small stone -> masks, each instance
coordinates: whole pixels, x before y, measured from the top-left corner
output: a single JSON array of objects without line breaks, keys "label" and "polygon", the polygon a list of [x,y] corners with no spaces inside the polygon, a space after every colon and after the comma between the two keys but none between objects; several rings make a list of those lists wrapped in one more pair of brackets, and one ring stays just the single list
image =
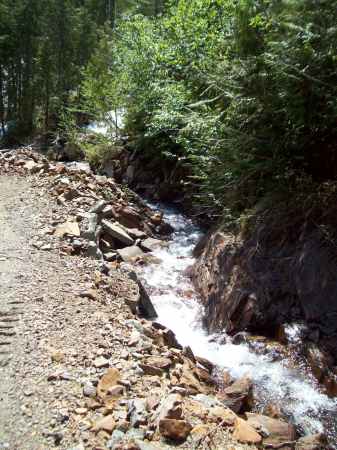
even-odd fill
[{"label": "small stone", "polygon": [[86,383],[83,387],[83,394],[85,397],[94,398],[96,395],[96,388],[90,383]]},{"label": "small stone", "polygon": [[102,356],[100,356],[94,360],[94,366],[99,369],[101,368],[105,368],[109,367],[109,360],[108,360]]},{"label": "small stone", "polygon": [[51,358],[53,362],[55,362],[59,363],[63,362],[65,358],[65,354],[61,351],[56,351],[52,353]]},{"label": "small stone", "polygon": [[145,364],[139,364],[139,366],[146,375],[161,376],[164,374],[163,370],[157,367]]}]

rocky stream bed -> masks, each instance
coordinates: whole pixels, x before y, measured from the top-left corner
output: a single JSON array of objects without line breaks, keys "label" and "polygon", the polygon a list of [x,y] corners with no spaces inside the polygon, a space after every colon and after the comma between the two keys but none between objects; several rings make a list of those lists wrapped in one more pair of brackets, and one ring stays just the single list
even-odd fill
[{"label": "rocky stream bed", "polygon": [[[291,323],[287,329],[290,345],[286,346],[258,337],[250,340],[243,336],[232,339],[225,334],[207,335],[202,325],[203,312],[189,276],[193,249],[201,235],[201,229],[168,205],[150,204],[109,178],[93,174],[86,166],[53,163],[30,148],[0,154],[2,230],[10,229],[3,237],[1,251],[3,263],[0,267],[8,287],[20,303],[12,303],[6,291],[0,306],[0,333],[2,382],[0,388],[0,448],[21,449],[63,448],[67,450],[96,449],[155,450],[175,447],[191,449],[233,449],[275,448],[305,450],[336,448],[336,402],[324,394],[296,350],[301,327]],[[11,233],[19,264],[13,268],[6,242]],[[14,280],[23,277],[25,283],[18,285]],[[15,242],[20,235],[22,242],[18,247]]]}]

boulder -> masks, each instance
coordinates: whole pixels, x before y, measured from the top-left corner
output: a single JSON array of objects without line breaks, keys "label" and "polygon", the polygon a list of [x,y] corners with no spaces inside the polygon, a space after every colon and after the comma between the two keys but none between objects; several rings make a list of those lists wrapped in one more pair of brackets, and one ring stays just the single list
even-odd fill
[{"label": "boulder", "polygon": [[125,207],[117,209],[118,222],[119,222],[124,226],[128,228],[139,228],[141,223],[141,218],[139,213],[133,208],[128,206],[129,207]]},{"label": "boulder", "polygon": [[129,278],[134,281],[137,287],[137,292],[133,299],[126,299],[127,302],[131,309],[135,314],[139,313],[148,319],[153,319],[157,317],[157,313],[149,296],[137,275],[128,264],[121,264],[121,268],[124,273],[126,273]]},{"label": "boulder", "polygon": [[276,446],[276,447],[287,443],[295,441],[296,437],[296,431],[294,426],[283,421],[284,420],[276,419],[270,417],[254,413],[246,413],[247,420],[248,424],[252,427],[258,432],[265,436],[263,441],[265,445]]},{"label": "boulder", "polygon": [[254,428],[250,426],[247,422],[240,418],[237,418],[235,423],[234,428],[233,438],[239,442],[243,444],[260,444],[262,441],[262,437],[258,434]]},{"label": "boulder", "polygon": [[131,262],[135,260],[137,258],[142,257],[145,255],[143,251],[136,245],[131,245],[133,246],[126,247],[123,249],[118,249],[117,252],[124,262]]},{"label": "boulder", "polygon": [[105,219],[103,220],[102,221],[102,225],[105,232],[109,234],[112,238],[117,240],[126,245],[127,246],[131,246],[134,244],[134,240],[125,232],[125,230],[116,223],[113,223]]}]

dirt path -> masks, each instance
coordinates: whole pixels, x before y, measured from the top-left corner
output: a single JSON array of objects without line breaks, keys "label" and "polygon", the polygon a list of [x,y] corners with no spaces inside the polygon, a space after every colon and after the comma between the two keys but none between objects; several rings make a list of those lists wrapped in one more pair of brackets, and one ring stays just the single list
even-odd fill
[{"label": "dirt path", "polygon": [[[54,448],[69,448],[90,440],[85,424],[79,432],[78,423],[83,412],[82,386],[85,380],[96,375],[92,360],[105,348],[112,345],[108,338],[112,328],[110,320],[113,305],[97,307],[97,303],[78,294],[82,291],[93,286],[91,280],[98,265],[94,260],[62,257],[57,250],[35,248],[34,244],[46,231],[52,209],[48,199],[40,196],[30,185],[28,181],[22,178],[1,176],[0,184],[0,366],[0,449],[35,450]],[[117,352],[120,346],[113,346]]]}]

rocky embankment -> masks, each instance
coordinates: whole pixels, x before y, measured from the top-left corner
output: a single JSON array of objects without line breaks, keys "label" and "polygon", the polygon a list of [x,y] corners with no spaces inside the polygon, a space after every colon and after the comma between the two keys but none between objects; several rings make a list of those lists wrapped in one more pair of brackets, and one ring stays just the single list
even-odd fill
[{"label": "rocky embankment", "polygon": [[230,335],[234,336],[239,333],[238,339],[246,339],[251,335],[259,335],[278,340],[284,344],[289,344],[285,329],[288,325],[297,324],[301,332],[297,344],[297,350],[309,364],[317,380],[324,385],[328,394],[333,397],[337,395],[337,296],[335,279],[336,259],[337,255],[334,237],[330,234],[329,229],[336,230],[336,217],[333,206],[336,199],[330,197],[327,204],[322,203],[307,210],[301,205],[295,209],[282,214],[278,209],[265,214],[251,230],[236,237],[220,230],[213,231],[200,242],[195,251],[197,261],[193,270],[193,280],[205,306],[205,324],[211,332],[225,329]]},{"label": "rocky embankment", "polygon": [[[21,214],[26,214],[24,231],[29,239],[33,268],[25,280],[24,310],[20,312],[25,320],[18,326],[17,344],[13,344],[12,359],[4,362],[2,370],[14,374],[5,382],[9,385],[15,381],[11,394],[19,393],[23,403],[11,404],[11,395],[6,401],[7,411],[13,411],[0,434],[0,448],[35,449],[38,442],[40,448],[142,450],[153,450],[179,447],[189,449],[244,449],[267,448],[301,450],[326,449],[327,445],[322,435],[299,438],[294,427],[279,417],[278,409],[271,406],[261,414],[254,412],[254,388],[248,375],[234,380],[226,373],[222,373],[209,361],[194,354],[189,347],[182,348],[172,331],[155,321],[155,311],[146,291],[131,265],[156,264],[150,251],[157,246],[165,245],[171,231],[160,213],[152,211],[134,194],[116,184],[114,180],[82,169],[51,162],[36,152],[23,149],[0,154],[0,174],[4,184],[21,176],[26,180],[28,190],[14,200],[27,206]],[[39,212],[40,221],[27,227],[29,207],[32,213]],[[49,289],[44,292],[41,283],[45,278]],[[27,348],[25,356],[15,350],[20,347]],[[8,185],[6,196],[10,199],[11,189]],[[53,274],[58,274],[57,283],[53,283]],[[37,269],[44,264],[44,274]]]}]

